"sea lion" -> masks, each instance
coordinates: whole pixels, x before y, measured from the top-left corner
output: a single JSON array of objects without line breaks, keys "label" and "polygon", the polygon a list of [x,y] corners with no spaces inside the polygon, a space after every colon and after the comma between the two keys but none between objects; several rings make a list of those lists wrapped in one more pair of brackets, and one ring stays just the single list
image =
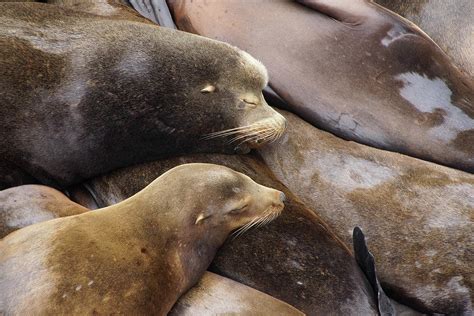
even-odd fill
[{"label": "sea lion", "polygon": [[375,0],[375,2],[397,13],[411,21],[417,25],[422,29],[448,54],[462,71],[464,71],[472,77],[474,76],[474,45],[473,41],[474,25],[472,18],[474,15],[474,2],[470,0],[413,0],[409,1],[397,0]]},{"label": "sea lion", "polygon": [[363,0],[312,0],[295,2],[267,0],[257,1],[189,1],[169,0],[170,8],[179,29],[225,41],[244,49],[263,62],[268,68],[271,86],[289,105],[289,109],[314,125],[346,139],[405,154],[472,172],[474,171],[474,80],[459,71],[446,54],[424,33],[412,23],[389,11],[371,2]]},{"label": "sea lion", "polygon": [[294,315],[303,316],[304,314],[293,307],[268,295],[242,284],[216,274],[210,272],[206,272],[197,284],[179,299],[169,314],[171,316],[186,316],[241,315],[255,316],[259,315]]},{"label": "sea lion", "polygon": [[25,185],[0,191],[0,238],[17,229],[36,223],[60,217],[80,214],[89,210],[84,207],[71,201],[62,193],[50,187],[39,185]]},{"label": "sea lion", "polygon": [[222,164],[247,175],[256,181],[284,192],[286,196],[284,213],[270,224],[256,230],[251,230],[227,242],[219,251],[210,268],[213,272],[251,287],[290,304],[308,315],[346,314],[357,315],[377,315],[377,309],[371,288],[348,249],[319,217],[305,206],[274,177],[262,161],[252,155],[198,154],[166,159],[121,169],[85,182],[100,207],[117,203],[133,195],[156,177],[177,165],[192,162],[204,162]]},{"label": "sea lion", "polygon": [[91,14],[54,5],[38,3],[1,3],[0,8],[0,164],[0,188],[38,181],[56,187],[67,186],[116,168],[183,152],[246,152],[280,136],[285,128],[284,118],[267,105],[261,93],[267,81],[266,68],[248,54],[227,44],[151,24]]},{"label": "sea lion", "polygon": [[420,311],[429,313],[460,314],[472,312],[474,281],[474,256],[472,251],[474,244],[474,175],[410,157],[373,148],[353,142],[343,140],[315,128],[301,119],[287,112],[282,112],[288,122],[288,133],[268,148],[262,148],[259,152],[276,177],[307,204],[312,206],[349,246],[352,242],[352,231],[355,226],[362,227],[367,237],[367,242],[377,261],[378,275],[384,289],[389,296]]},{"label": "sea lion", "polygon": [[[198,283],[183,295],[175,304],[168,315],[212,315],[232,312],[241,314],[244,310],[246,315],[304,315],[291,306],[266,294],[224,277],[206,271]],[[69,199],[57,190],[45,186],[35,185],[26,185],[5,190],[0,192],[0,239],[15,230],[53,218],[77,215],[89,210]],[[79,193],[82,201],[97,209],[98,205],[93,205],[90,199],[84,199],[87,193],[74,190],[75,195]],[[5,225],[13,221],[5,216],[5,210],[16,217],[15,225]],[[21,219],[17,215],[21,213]],[[7,226],[8,230],[3,229]]]},{"label": "sea lion", "polygon": [[43,222],[20,229],[0,240],[0,289],[0,312],[7,314],[143,314],[166,315],[179,297],[198,281],[210,263],[216,252],[232,230],[249,225],[266,223],[279,215],[283,208],[283,193],[256,183],[246,176],[223,166],[208,164],[187,164],[168,171],[138,193],[123,202],[107,208]]},{"label": "sea lion", "polygon": [[49,4],[61,6],[66,8],[84,12],[96,15],[99,15],[115,19],[122,19],[144,23],[154,23],[143,18],[143,15],[138,13],[130,7],[128,1],[124,0],[48,0],[42,2],[46,2]]}]

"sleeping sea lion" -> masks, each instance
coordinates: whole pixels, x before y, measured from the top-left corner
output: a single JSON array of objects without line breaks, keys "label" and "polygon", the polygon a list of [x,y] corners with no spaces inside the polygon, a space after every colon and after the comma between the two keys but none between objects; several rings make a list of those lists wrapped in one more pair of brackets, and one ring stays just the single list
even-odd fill
[{"label": "sleeping sea lion", "polygon": [[222,164],[247,175],[256,181],[284,192],[286,196],[284,213],[271,223],[257,230],[251,230],[228,241],[219,251],[210,268],[213,272],[251,287],[290,304],[308,315],[346,314],[355,315],[378,315],[377,309],[372,290],[349,250],[320,218],[303,204],[275,178],[262,161],[251,155],[198,154],[166,159],[121,169],[85,182],[88,189],[94,196],[100,207],[115,204],[133,195],[159,175],[180,164],[192,162],[204,162]]},{"label": "sleeping sea lion", "polygon": [[280,136],[285,128],[284,118],[267,105],[261,93],[267,81],[267,74],[264,66],[248,54],[227,44],[178,31],[159,27],[150,23],[97,15],[43,3],[0,3],[0,141],[0,188],[26,183],[41,182],[52,186],[63,187],[120,167],[184,152],[246,152]]},{"label": "sleeping sea lion", "polygon": [[169,4],[178,28],[215,39],[225,41],[247,51],[267,65],[270,77],[270,85],[289,105],[289,109],[314,125],[346,139],[353,140],[376,147],[402,153],[474,173],[474,80],[459,71],[450,59],[428,36],[412,23],[370,1],[360,0],[302,0],[298,2],[283,0],[237,1],[193,1],[169,0]]},{"label": "sleeping sea lion", "polygon": [[250,225],[260,225],[274,219],[283,210],[284,193],[258,184],[248,177],[225,167],[209,164],[187,164],[168,171],[132,197],[116,205],[98,210],[39,223],[17,230],[0,240],[0,314],[143,314],[166,315],[180,296],[197,282],[211,262],[217,250],[233,230]]}]

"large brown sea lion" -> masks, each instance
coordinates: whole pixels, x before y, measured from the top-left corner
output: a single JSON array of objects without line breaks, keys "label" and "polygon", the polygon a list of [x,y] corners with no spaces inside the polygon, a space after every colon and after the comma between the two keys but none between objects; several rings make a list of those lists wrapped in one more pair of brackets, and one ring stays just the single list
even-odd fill
[{"label": "large brown sea lion", "polygon": [[97,15],[40,3],[1,3],[0,9],[0,121],[0,188],[37,181],[56,186],[69,185],[116,168],[181,152],[245,152],[281,135],[285,126],[284,118],[266,104],[261,92],[267,81],[266,71],[263,65],[246,53],[226,44],[178,31],[159,27],[150,23]]},{"label": "large brown sea lion", "polygon": [[225,167],[209,164],[187,164],[168,171],[138,193],[123,202],[103,209],[35,224],[16,231],[0,240],[0,314],[141,314],[166,315],[178,298],[197,282],[230,232],[240,227],[265,223],[279,215],[283,208],[282,192],[257,184],[248,177]]},{"label": "large brown sea lion", "polygon": [[288,303],[309,315],[325,315],[329,314],[352,315],[376,315],[377,311],[372,291],[347,247],[342,244],[323,221],[303,204],[277,180],[263,163],[252,155],[189,155],[178,158],[168,159],[122,169],[86,182],[87,187],[93,194],[101,207],[119,202],[132,195],[162,173],[177,165],[190,162],[205,162],[221,164],[243,173],[260,183],[276,188],[284,192],[287,198],[283,214],[270,224],[257,230],[251,230],[226,243],[219,251],[211,266],[212,271],[256,289]]},{"label": "large brown sea lion", "polygon": [[357,225],[363,229],[368,239],[368,245],[376,258],[379,278],[388,295],[423,312],[450,314],[472,314],[474,279],[474,175],[395,153],[380,150],[340,139],[326,132],[320,131],[296,116],[282,111],[288,122],[288,132],[282,139],[259,151],[271,170],[291,191],[296,193],[307,205],[311,205],[348,245],[352,243],[352,228]]},{"label": "large brown sea lion", "polygon": [[176,23],[180,29],[228,42],[244,49],[263,62],[269,70],[271,87],[290,105],[290,109],[314,125],[343,137],[373,146],[406,154],[473,172],[474,168],[474,84],[473,79],[462,74],[445,53],[423,32],[410,22],[371,2],[363,0],[301,0],[302,4],[292,1],[279,0],[243,1],[190,1],[168,0]]},{"label": "large brown sea lion", "polygon": [[400,0],[375,0],[375,2],[397,13],[418,25],[422,29],[449,55],[462,71],[464,71],[474,77],[474,24],[472,20],[474,15],[474,2],[471,0],[415,0],[408,1]]}]

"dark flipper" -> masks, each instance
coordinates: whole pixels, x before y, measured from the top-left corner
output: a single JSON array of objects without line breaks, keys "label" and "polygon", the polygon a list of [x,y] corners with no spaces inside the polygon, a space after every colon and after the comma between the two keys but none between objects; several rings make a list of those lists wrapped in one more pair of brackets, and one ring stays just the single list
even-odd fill
[{"label": "dark flipper", "polygon": [[130,5],[136,10],[143,16],[162,26],[170,28],[177,29],[173,21],[171,14],[167,5],[166,0],[129,0]]},{"label": "dark flipper", "polygon": [[372,286],[374,291],[376,294],[379,312],[382,315],[395,315],[395,311],[390,301],[390,300],[384,292],[381,286],[377,277],[374,257],[369,251],[366,244],[365,237],[362,231],[359,227],[355,227],[353,231],[353,240],[354,252],[356,260]]}]

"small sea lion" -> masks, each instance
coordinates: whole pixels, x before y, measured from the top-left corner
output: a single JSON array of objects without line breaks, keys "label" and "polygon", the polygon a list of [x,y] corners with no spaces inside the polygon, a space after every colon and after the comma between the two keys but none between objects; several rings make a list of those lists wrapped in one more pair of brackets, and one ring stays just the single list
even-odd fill
[{"label": "small sea lion", "polygon": [[[246,315],[304,315],[299,311],[285,303],[261,292],[234,281],[210,272],[205,272],[199,282],[183,295],[173,307],[168,315],[212,315],[226,313],[242,313],[244,310]],[[5,190],[0,192],[0,217],[0,239],[4,237],[7,233],[36,223],[48,220],[52,218],[70,216],[82,213],[90,210],[70,200],[57,190],[45,186],[35,185],[26,185]],[[16,225],[9,226],[9,231],[5,231],[2,226],[10,221],[4,215],[6,205],[10,214],[17,215],[21,212],[22,220],[15,219]],[[87,192],[79,192],[82,198]],[[89,199],[81,199],[90,205]],[[92,207],[98,208],[97,204]]]},{"label": "small sea lion", "polygon": [[270,77],[270,86],[289,104],[289,109],[314,125],[346,139],[432,161],[474,173],[474,80],[460,71],[443,51],[428,36],[412,23],[370,1],[360,0],[315,0],[285,1],[281,0],[241,1],[193,1],[169,0],[170,8],[179,29],[227,42],[247,51],[267,65]]},{"label": "small sea lion", "polygon": [[55,189],[46,186],[38,185],[25,185],[0,191],[0,239],[15,230],[40,222],[61,217],[80,214],[89,210],[84,207],[73,202],[66,196]]},{"label": "small sea lion", "polygon": [[0,313],[11,314],[143,314],[166,315],[180,296],[197,282],[230,232],[240,227],[265,223],[275,218],[283,209],[283,193],[256,183],[246,176],[223,166],[208,164],[187,164],[168,171],[138,193],[123,202],[107,208],[43,222],[20,229],[0,240]]},{"label": "small sea lion", "polygon": [[355,226],[362,228],[367,236],[367,244],[376,258],[378,275],[384,290],[391,297],[422,312],[449,314],[470,314],[473,308],[474,272],[474,191],[474,175],[395,153],[384,151],[338,138],[331,134],[321,131],[294,115],[282,111],[288,122],[288,132],[284,137],[267,148],[262,148],[259,152],[276,177],[300,197],[307,205],[311,205],[349,246],[352,242],[352,231]]},{"label": "small sea lion", "polygon": [[227,44],[156,25],[73,10],[65,7],[40,3],[0,3],[0,131],[0,188],[35,182],[57,187],[64,187],[120,167],[184,152],[245,152],[277,138],[283,133],[285,126],[284,118],[267,105],[261,92],[267,81],[267,74],[264,66],[248,54]]},{"label": "small sea lion", "polygon": [[181,297],[170,312],[169,316],[187,316],[242,315],[254,316],[261,315],[294,315],[303,316],[304,314],[293,307],[268,295],[242,284],[216,274],[207,271],[200,280],[194,287]]},{"label": "small sea lion", "polygon": [[85,182],[89,190],[94,196],[100,207],[117,203],[133,195],[156,177],[177,165],[193,162],[204,162],[221,164],[247,175],[259,183],[278,189],[286,194],[285,212],[271,223],[257,230],[251,230],[227,242],[219,251],[211,266],[210,271],[244,284],[287,303],[309,315],[345,314],[356,315],[378,315],[377,309],[372,290],[349,250],[320,218],[303,204],[277,180],[261,160],[251,155],[198,154],[166,159],[121,169]]},{"label": "small sea lion", "polygon": [[453,60],[461,70],[474,77],[474,24],[471,19],[474,15],[474,2],[471,0],[415,0],[408,1],[400,0],[375,0],[375,2],[397,13],[416,24],[428,34]]}]

